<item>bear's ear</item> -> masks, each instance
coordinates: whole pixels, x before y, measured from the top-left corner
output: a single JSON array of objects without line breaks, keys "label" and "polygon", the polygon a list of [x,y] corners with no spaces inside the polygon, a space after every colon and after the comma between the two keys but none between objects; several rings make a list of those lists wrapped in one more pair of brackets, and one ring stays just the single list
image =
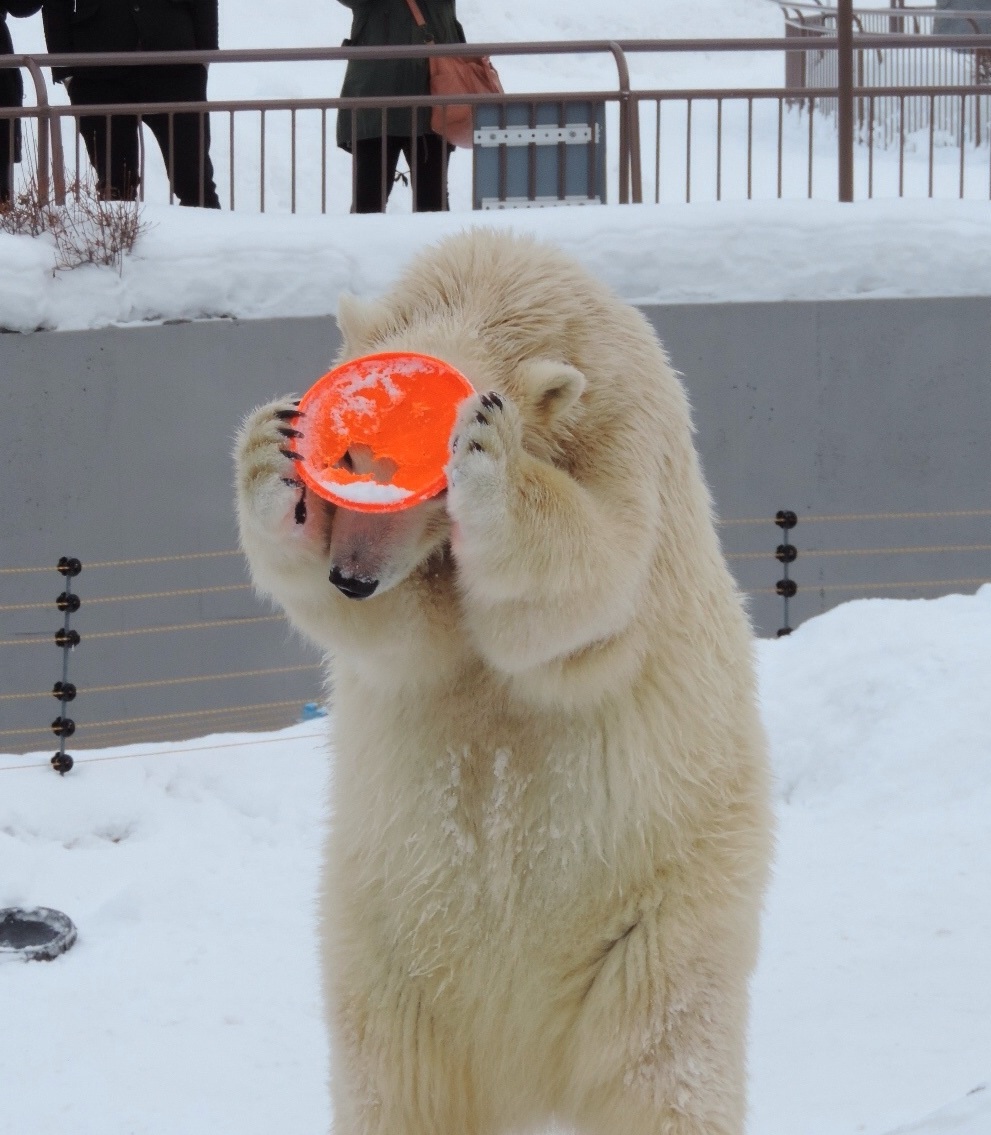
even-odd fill
[{"label": "bear's ear", "polygon": [[338,300],[337,322],[344,341],[346,352],[353,353],[374,340],[376,333],[386,321],[387,314],[383,305],[376,301],[360,299],[349,293],[342,293]]},{"label": "bear's ear", "polygon": [[521,364],[519,378],[532,412],[549,427],[573,416],[577,403],[586,386],[585,376],[576,368],[560,361],[548,359],[534,359]]}]

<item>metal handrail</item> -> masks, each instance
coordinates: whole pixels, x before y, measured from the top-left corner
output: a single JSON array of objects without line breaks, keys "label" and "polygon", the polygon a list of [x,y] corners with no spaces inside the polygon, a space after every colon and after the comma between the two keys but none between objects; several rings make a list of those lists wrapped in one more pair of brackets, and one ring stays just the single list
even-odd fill
[{"label": "metal handrail", "polygon": [[[41,67],[33,57],[26,57],[23,65],[28,72],[34,85],[37,104],[44,114],[43,125],[38,132],[38,186],[39,204],[48,205],[50,191],[50,176],[49,147],[53,136],[50,120],[47,115],[50,109],[47,88]],[[60,135],[56,143],[57,151],[56,167],[58,180],[56,186],[56,199],[60,202],[64,200],[64,167]]]},{"label": "metal handrail", "polygon": [[[65,179],[60,130],[53,127],[63,118],[85,114],[164,113],[282,109],[358,109],[490,103],[493,96],[430,95],[343,99],[339,97],[275,100],[209,100],[198,103],[166,103],[76,107],[52,105],[42,67],[77,69],[98,66],[147,66],[197,63],[212,64],[315,62],[344,62],[363,59],[404,59],[437,56],[516,56],[581,54],[610,55],[616,67],[616,89],[596,91],[539,92],[539,98],[553,100],[584,98],[616,102],[619,110],[620,203],[642,202],[639,103],[645,92],[632,89],[628,55],[740,52],[817,53],[835,51],[842,57],[851,51],[851,40],[824,26],[805,26],[806,37],[651,40],[636,39],[416,45],[369,47],[331,47],[163,52],[24,54],[0,57],[0,68],[24,67],[31,77],[38,108],[0,108],[0,121],[17,116],[38,118],[38,187],[46,202],[50,185],[58,202],[64,201]],[[860,33],[850,28],[857,50],[919,46],[920,36],[908,33]],[[991,50],[991,35],[926,35],[925,46],[967,50]],[[864,91],[848,75],[834,87],[815,87],[816,97],[838,98],[845,106]],[[842,137],[840,146],[841,200],[848,200],[852,162],[852,139]],[[818,18],[837,15],[838,9],[810,3],[775,2],[783,9],[814,12]],[[758,89],[693,91],[693,97],[746,97],[766,94]],[[502,94],[498,99],[507,103],[533,102],[535,92]],[[901,86],[901,94],[942,94],[942,87]],[[785,97],[808,97],[808,89],[794,90],[788,87],[775,90]],[[899,8],[892,11],[916,13],[925,10]],[[685,97],[686,91],[671,91],[670,97]]]},{"label": "metal handrail", "polygon": [[[620,202],[642,201],[639,146],[638,105],[631,92],[629,70],[622,45],[615,41],[545,41],[536,43],[450,44],[292,49],[230,49],[205,51],[105,53],[54,53],[8,56],[0,67],[22,66],[28,68],[34,80],[39,107],[50,105],[39,67],[74,69],[99,66],[148,66],[184,64],[345,61],[365,59],[417,59],[443,55],[453,57],[567,54],[609,54],[617,68],[617,87],[614,95],[620,110]],[[366,106],[425,106],[491,102],[491,96],[473,99],[465,96],[445,97],[428,95],[407,102],[381,99],[368,102],[327,100],[326,106],[351,109]],[[47,201],[49,140],[59,132],[51,130],[52,114],[45,112],[39,132],[45,139],[43,144],[39,138],[39,183]],[[64,201],[64,168],[60,138],[56,143],[56,201]],[[167,104],[155,104],[158,111],[168,113]],[[223,108],[211,99],[212,108]],[[193,109],[188,102],[181,109]]]},{"label": "metal handrail", "polygon": [[[893,18],[903,20],[910,16],[915,17],[931,17],[935,19],[964,19],[970,21],[987,21],[991,16],[987,9],[962,10],[938,8],[931,5],[913,5],[909,7],[901,5],[888,9],[873,6],[854,8],[854,16],[865,16],[889,20]],[[811,14],[818,19],[827,18],[835,18],[837,11],[836,3],[829,5],[817,0],[770,0],[783,11],[793,11],[801,22],[803,13]]]}]

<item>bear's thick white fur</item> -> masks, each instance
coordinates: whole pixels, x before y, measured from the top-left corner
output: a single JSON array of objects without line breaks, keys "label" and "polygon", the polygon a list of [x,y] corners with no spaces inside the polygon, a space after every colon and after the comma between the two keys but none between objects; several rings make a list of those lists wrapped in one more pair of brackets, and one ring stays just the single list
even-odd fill
[{"label": "bear's thick white fur", "polygon": [[[245,422],[236,451],[241,540],[257,587],[280,603],[298,628],[326,651],[333,697],[334,807],[326,860],[322,929],[337,1135],[476,1135],[541,1130],[552,1122],[592,1135],[739,1135],[743,1131],[747,994],[771,841],[764,739],[757,714],[749,626],[717,542],[682,387],[647,322],[557,250],[531,240],[478,229],[447,240],[416,260],[384,300],[342,303],[343,359],[381,350],[415,350],[444,358],[468,376],[478,393],[463,404],[453,436],[446,496],[404,512],[372,515],[336,510],[293,485],[293,429],[306,430],[288,399],[260,408]],[[350,598],[328,582],[329,572],[377,588],[369,599]]]}]

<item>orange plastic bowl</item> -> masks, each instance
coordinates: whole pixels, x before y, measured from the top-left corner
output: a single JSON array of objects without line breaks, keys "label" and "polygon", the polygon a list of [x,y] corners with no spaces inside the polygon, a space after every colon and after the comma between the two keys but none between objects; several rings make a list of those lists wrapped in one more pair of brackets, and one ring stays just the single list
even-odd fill
[{"label": "orange plastic bowl", "polygon": [[385,352],[352,359],[324,375],[306,392],[300,403],[301,418],[294,425],[304,434],[293,443],[301,459],[296,465],[302,480],[315,494],[345,509],[367,512],[389,512],[411,507],[440,493],[447,486],[444,469],[448,456],[448,445],[459,403],[474,392],[472,385],[459,371],[440,359],[417,353]]}]

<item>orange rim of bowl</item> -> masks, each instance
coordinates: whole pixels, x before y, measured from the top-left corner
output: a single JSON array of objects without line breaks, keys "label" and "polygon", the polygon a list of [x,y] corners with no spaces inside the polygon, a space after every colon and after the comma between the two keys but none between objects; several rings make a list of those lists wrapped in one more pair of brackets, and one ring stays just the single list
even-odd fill
[{"label": "orange rim of bowl", "polygon": [[301,418],[295,423],[303,435],[292,444],[300,458],[295,465],[305,485],[322,498],[349,510],[368,512],[396,512],[436,496],[445,489],[448,445],[460,403],[475,391],[466,376],[441,359],[414,352],[382,352],[349,360],[317,379],[300,401]]}]

